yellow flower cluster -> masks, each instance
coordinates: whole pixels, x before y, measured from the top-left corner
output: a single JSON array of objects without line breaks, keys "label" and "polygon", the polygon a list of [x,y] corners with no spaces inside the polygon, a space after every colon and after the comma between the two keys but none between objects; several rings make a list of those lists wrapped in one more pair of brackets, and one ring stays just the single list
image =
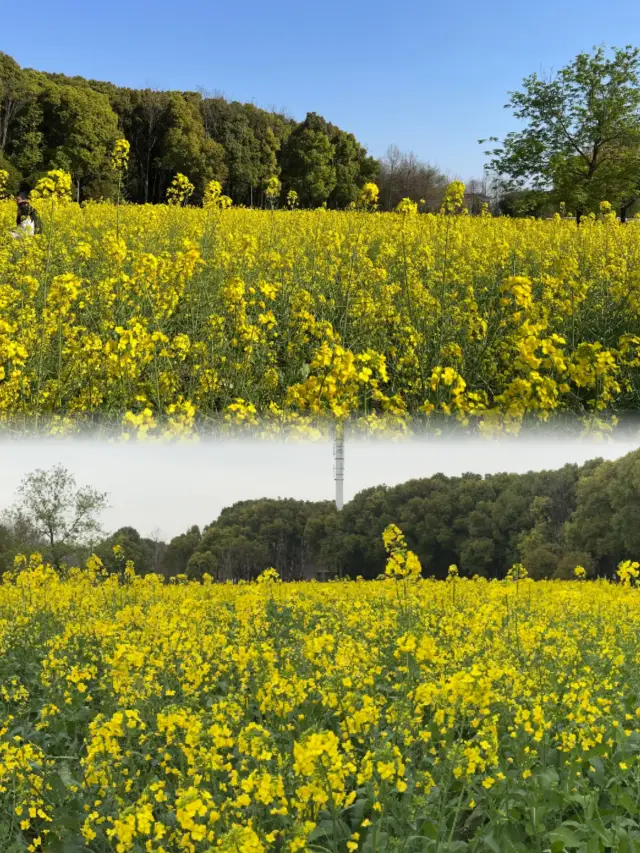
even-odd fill
[{"label": "yellow flower cluster", "polygon": [[124,171],[128,168],[128,164],[130,152],[130,143],[124,138],[116,141],[112,154],[112,167],[114,171],[120,172]]},{"label": "yellow flower cluster", "polygon": [[617,576],[623,584],[629,585],[636,582],[640,574],[640,563],[627,560],[620,563],[617,570]]},{"label": "yellow flower cluster", "polygon": [[[589,838],[589,816],[575,807],[607,797],[606,821],[622,827],[636,819],[636,798],[630,794],[640,769],[639,596],[627,575],[638,575],[638,563],[621,563],[619,581],[527,582],[467,580],[451,568],[452,583],[425,580],[407,586],[408,596],[398,596],[399,585],[383,581],[280,584],[272,571],[257,584],[165,583],[157,576],[106,577],[98,559],[61,577],[35,557],[19,560],[0,586],[0,831],[4,849],[75,849],[193,853],[333,850],[372,851],[410,839],[417,821],[434,844],[479,844],[491,833],[497,850],[521,843],[530,849],[551,849],[562,821],[571,813],[573,838]],[[384,533],[385,545],[392,554],[407,550],[401,532],[393,525]],[[543,808],[543,822],[530,817]]]},{"label": "yellow flower cluster", "polygon": [[185,175],[178,173],[174,178],[167,191],[167,200],[170,205],[183,205],[190,198],[196,188]]},{"label": "yellow flower cluster", "polygon": [[416,554],[408,549],[404,535],[395,525],[391,525],[383,532],[383,539],[388,555],[385,571],[385,575],[390,578],[418,580],[421,576],[422,568],[419,559]]},{"label": "yellow flower cluster", "polygon": [[[103,423],[129,436],[191,435],[213,423],[262,427],[265,434],[284,429],[311,431],[328,418],[351,419],[359,429],[404,432],[431,419],[448,418],[484,429],[518,429],[525,418],[544,419],[567,411],[603,420],[613,412],[638,408],[640,390],[640,229],[608,217],[588,219],[579,227],[567,220],[542,221],[432,214],[399,216],[368,211],[261,211],[229,208],[218,183],[208,185],[202,208],[180,206],[192,190],[178,175],[171,190],[172,205],[142,206],[71,202],[69,177],[60,171],[44,178],[34,196],[43,224],[43,234],[19,242],[10,237],[16,210],[10,202],[0,202],[0,422],[66,431]],[[124,166],[127,151],[117,147],[113,156]],[[374,206],[374,194],[367,189],[363,203]]]}]

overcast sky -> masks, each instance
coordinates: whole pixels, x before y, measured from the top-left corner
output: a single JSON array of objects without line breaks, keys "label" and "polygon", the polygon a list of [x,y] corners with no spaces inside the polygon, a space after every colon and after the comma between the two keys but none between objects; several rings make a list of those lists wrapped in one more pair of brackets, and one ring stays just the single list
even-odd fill
[{"label": "overcast sky", "polygon": [[[109,532],[126,525],[136,527],[144,536],[158,531],[166,540],[197,524],[203,526],[213,521],[224,507],[241,500],[265,497],[332,501],[334,494],[332,443],[292,443],[232,441],[176,445],[109,443],[92,440],[34,440],[0,441],[0,510],[13,504],[20,481],[36,468],[50,468],[59,462],[75,475],[78,485],[89,485],[108,493],[110,505],[102,519]],[[392,485],[441,472],[452,477],[471,471],[479,474],[555,469],[569,462],[581,463],[596,456],[613,460],[640,446],[640,439],[628,438],[602,442],[557,438],[540,441],[521,437],[514,439],[430,439],[398,443],[382,441],[347,442],[345,468],[345,502],[363,489],[380,484]]]}]

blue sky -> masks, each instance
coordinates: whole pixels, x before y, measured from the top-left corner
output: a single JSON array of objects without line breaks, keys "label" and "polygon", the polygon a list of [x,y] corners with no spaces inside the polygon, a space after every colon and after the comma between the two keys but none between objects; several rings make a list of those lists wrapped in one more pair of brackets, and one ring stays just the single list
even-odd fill
[{"label": "blue sky", "polygon": [[481,175],[484,158],[478,139],[503,134],[515,126],[504,106],[508,91],[518,87],[525,74],[557,69],[594,44],[621,45],[640,43],[640,4],[635,0],[614,0],[604,5],[596,0],[451,0],[446,2],[427,0],[269,0],[192,0],[180,4],[166,0],[110,0],[104,3],[93,0],[30,0],[26,3],[3,3],[0,48],[24,66],[108,80],[126,86],[218,91],[230,98],[282,109],[299,120],[312,110],[354,134],[377,157],[392,143],[464,180]]}]

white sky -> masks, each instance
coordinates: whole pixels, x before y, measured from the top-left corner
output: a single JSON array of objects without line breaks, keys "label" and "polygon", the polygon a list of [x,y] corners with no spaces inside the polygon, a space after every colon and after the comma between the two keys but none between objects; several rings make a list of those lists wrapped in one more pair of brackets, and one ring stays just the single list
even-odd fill
[{"label": "white sky", "polygon": [[[59,462],[75,475],[78,485],[89,485],[108,493],[110,506],[102,518],[108,532],[129,524],[145,536],[157,531],[166,540],[188,529],[192,524],[203,526],[215,520],[221,510],[237,501],[263,497],[332,500],[334,496],[332,443],[328,442],[296,443],[233,440],[169,445],[110,443],[95,440],[23,439],[0,441],[0,511],[13,503],[21,480],[37,468],[48,469]],[[509,439],[459,439],[429,438],[406,442],[370,441],[347,441],[345,456],[345,502],[363,489],[380,484],[392,485],[441,472],[450,477],[472,472],[480,474],[552,469],[598,457],[614,459],[640,447],[640,436],[604,441],[557,438],[531,439],[521,437]]]}]

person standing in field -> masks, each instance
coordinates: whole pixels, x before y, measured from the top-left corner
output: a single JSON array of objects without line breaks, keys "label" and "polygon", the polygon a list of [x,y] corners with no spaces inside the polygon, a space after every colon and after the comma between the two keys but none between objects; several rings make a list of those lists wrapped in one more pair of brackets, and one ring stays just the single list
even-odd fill
[{"label": "person standing in field", "polygon": [[16,223],[17,227],[12,233],[15,238],[42,233],[41,220],[35,208],[30,204],[28,192],[19,192],[16,198],[17,207],[18,207]]}]

